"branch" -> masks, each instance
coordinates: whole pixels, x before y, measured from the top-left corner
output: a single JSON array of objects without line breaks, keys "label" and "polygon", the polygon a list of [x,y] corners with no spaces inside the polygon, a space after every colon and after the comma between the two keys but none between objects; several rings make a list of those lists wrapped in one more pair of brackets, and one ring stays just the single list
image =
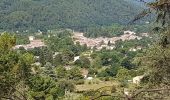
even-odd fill
[{"label": "branch", "polygon": [[[137,91],[134,95],[130,96],[127,95],[125,96],[112,95],[108,94],[101,94],[100,96],[90,99],[92,100],[96,100],[102,97],[110,97],[108,96],[113,97],[126,98],[129,100],[133,100],[131,99],[134,98],[138,95],[143,92],[153,92],[157,91],[170,90],[170,88],[167,89],[163,88],[161,89],[147,89],[149,90],[144,89]],[[160,99],[160,97],[158,98],[158,97],[154,99]],[[146,97],[145,96],[145,98],[146,98]],[[149,98],[149,97],[148,96],[148,98]]]},{"label": "branch", "polygon": [[143,89],[136,92],[132,97],[133,98],[134,98],[138,95],[143,92],[153,92],[157,91],[170,90],[170,88],[167,89],[163,88],[161,89],[151,89],[147,90]]},{"label": "branch", "polygon": [[99,96],[91,99],[92,100],[97,100],[102,97],[110,97],[108,96],[113,97],[125,98],[127,97],[114,95],[107,94],[103,94]]},{"label": "branch", "polygon": [[10,97],[0,97],[8,100],[15,100]]},{"label": "branch", "polygon": [[11,87],[17,92],[25,99],[23,100],[27,100],[27,99],[22,93],[12,86],[9,87]]},{"label": "branch", "polygon": [[24,100],[19,97],[15,95],[11,95],[15,98],[17,98],[17,100]]}]

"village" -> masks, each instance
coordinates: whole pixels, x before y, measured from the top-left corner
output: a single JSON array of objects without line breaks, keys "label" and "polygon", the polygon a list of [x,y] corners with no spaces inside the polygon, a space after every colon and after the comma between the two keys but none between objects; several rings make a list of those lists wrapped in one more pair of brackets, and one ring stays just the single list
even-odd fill
[{"label": "village", "polygon": [[[74,32],[72,36],[72,40],[73,38],[75,45],[78,41],[79,42],[81,46],[82,45],[86,44],[89,48],[93,49],[95,47],[99,52],[102,48],[106,48],[108,50],[113,50],[115,48],[114,44],[119,40],[125,41],[137,39],[137,40],[141,40],[143,36],[144,37],[149,37],[148,33],[143,33],[139,36],[137,36],[135,32],[131,31],[124,31],[124,34],[118,37],[107,38],[102,37],[94,38],[88,38],[82,35],[84,34],[79,32]],[[21,45],[17,45],[12,49],[20,49],[18,48],[22,47],[26,50],[37,48],[45,47],[47,46],[42,39],[35,39],[35,37],[34,36],[30,36],[28,37],[30,42],[29,44]],[[89,80],[93,80],[94,77],[88,77],[88,70],[84,69],[82,69],[81,72],[85,79]],[[136,84],[139,84],[140,80],[145,76],[141,75],[143,76],[138,76],[134,77],[131,81],[130,79],[129,82],[132,82]],[[129,49],[129,51],[135,51],[140,50],[143,48],[139,46],[138,47]],[[88,59],[91,59],[90,55],[92,52],[88,53],[85,53],[84,56],[87,56]],[[80,56],[75,56],[73,62],[75,62],[80,59]],[[66,70],[70,70],[71,68],[71,66],[67,65],[69,66],[64,66]],[[34,65],[40,66],[41,64],[39,62],[35,62]],[[59,52],[55,52],[53,56],[53,59],[57,54],[58,56]],[[37,59],[40,57],[36,56],[34,57]],[[109,42],[113,45],[108,45],[108,43]],[[49,38],[52,36],[48,35],[48,39]],[[43,34],[39,34],[37,35],[41,35]]]},{"label": "village", "polygon": [[[124,34],[118,37],[106,38],[108,37],[103,38],[105,37],[92,38],[88,38],[83,35],[83,33],[78,32],[74,32],[72,37],[74,41],[74,43],[75,43],[79,42],[81,46],[82,45],[84,45],[85,44],[92,49],[95,47],[97,50],[101,50],[102,48],[106,48],[108,50],[112,50],[116,47],[113,45],[117,42],[116,41],[120,40],[124,41],[129,40],[135,40],[133,39],[141,40],[143,36],[144,37],[149,37],[148,33],[141,33],[141,36],[137,36],[135,32],[131,31],[127,30],[129,31],[124,31]],[[131,47],[130,51],[136,51],[136,49],[132,48]],[[141,49],[141,47],[137,47],[137,49]],[[108,45],[109,41],[111,45]]]},{"label": "village", "polygon": [[[137,35],[135,32],[131,31],[124,31],[124,33],[118,37],[106,38],[108,37],[89,38],[85,37],[82,32],[73,32],[71,36],[72,39],[74,43],[75,44],[79,43],[82,46],[86,44],[88,48],[90,48],[91,49],[86,52],[83,52],[81,55],[75,56],[74,57],[67,65],[63,65],[66,71],[69,71],[75,67],[74,63],[82,58],[80,57],[82,56],[87,57],[90,62],[90,63],[94,62],[94,58],[93,60],[91,56],[92,55],[94,51],[93,50],[95,47],[95,51],[100,51],[104,48],[110,51],[115,49],[115,45],[118,40],[123,41],[136,40],[134,39],[140,40],[145,37],[152,38],[148,33],[142,33]],[[90,75],[89,69],[87,68],[82,68],[81,67],[80,72],[83,77],[83,79],[84,83],[75,85],[75,91],[79,93],[80,92],[94,90],[96,90],[100,88],[113,86],[113,85],[117,86],[120,85],[116,78],[112,78],[114,79],[108,81],[102,80],[94,73],[94,75]],[[18,45],[12,48],[15,49],[20,49],[21,47],[25,49],[26,50],[31,50],[35,48],[37,48],[48,47],[48,46],[44,40],[43,38],[36,38],[37,34],[33,35],[28,36],[29,42],[28,44]],[[146,75],[144,75],[146,74],[137,76],[139,75],[134,76],[127,80],[127,83],[131,85],[129,86],[139,86],[139,85],[141,81]],[[38,60],[31,65],[36,66],[40,66],[41,71],[46,69]],[[141,45],[136,47],[133,47],[128,50],[134,52],[135,52],[142,49]],[[51,59],[55,59],[56,56],[60,54],[62,55],[62,52],[54,52],[52,56],[53,58]],[[47,34],[47,38],[49,38],[53,36],[55,37],[57,35],[53,34]],[[37,72],[35,68],[33,68],[31,69],[33,74],[36,74]],[[129,93],[129,89],[125,89],[124,93],[128,94]],[[34,56],[35,59],[40,59],[40,56]],[[105,69],[110,66],[105,66],[101,69]],[[42,36],[42,34],[38,34],[38,36]],[[109,42],[112,45],[108,45]],[[53,68],[55,68],[54,65]]]},{"label": "village", "polygon": [[[127,30],[129,31],[124,31],[124,34],[118,37],[114,37],[110,38],[104,37],[92,38],[88,38],[83,35],[85,33],[77,32],[73,32],[72,37],[73,40],[76,45],[77,42],[81,44],[79,45],[83,45],[86,44],[87,46],[88,47],[92,49],[95,48],[99,51],[103,48],[106,48],[108,50],[112,50],[116,47],[114,46],[116,42],[116,41],[120,40],[122,41],[135,40],[133,39],[141,40],[143,36],[144,37],[149,37],[148,33],[141,33],[140,37],[139,35],[138,37],[135,32],[131,31]],[[45,47],[46,46],[42,39],[35,39],[35,37],[33,36],[29,36],[28,38],[30,42],[29,44],[21,45],[17,45],[14,47],[12,48],[16,49],[20,49],[18,48],[22,47],[27,50],[30,49],[41,47]],[[141,49],[141,47],[137,47],[137,49],[131,48],[130,51],[135,51],[139,49]],[[41,30],[39,33],[35,33],[38,35],[42,35],[42,34]],[[48,38],[52,37],[50,36],[52,35],[48,35]],[[108,45],[109,42],[112,45]],[[55,36],[54,34],[53,36]],[[151,36],[150,38],[152,38]]]}]

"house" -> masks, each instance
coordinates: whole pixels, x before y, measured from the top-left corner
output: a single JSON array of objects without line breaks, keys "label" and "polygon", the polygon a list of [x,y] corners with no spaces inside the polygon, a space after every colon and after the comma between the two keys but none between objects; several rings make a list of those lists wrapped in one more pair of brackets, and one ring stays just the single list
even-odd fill
[{"label": "house", "polygon": [[148,33],[142,33],[141,36],[145,37],[149,37]]},{"label": "house", "polygon": [[41,57],[37,56],[34,56],[35,59],[39,59]]},{"label": "house", "polygon": [[134,48],[130,48],[129,51],[134,51],[134,52],[138,50]]},{"label": "house", "polygon": [[13,47],[13,49],[20,49],[18,48],[23,47],[23,45],[15,45],[17,46]]},{"label": "house", "polygon": [[75,58],[74,56],[74,62],[80,59],[80,56],[76,56]]},{"label": "house", "polygon": [[29,41],[32,41],[36,38],[33,36],[29,36],[28,39],[29,37]]},{"label": "house", "polygon": [[87,80],[93,80],[93,77],[87,77]]},{"label": "house", "polygon": [[40,66],[41,66],[41,63],[40,62],[36,62],[31,65]]},{"label": "house", "polygon": [[140,46],[135,47],[137,48],[130,48],[129,51],[134,51],[134,52],[138,50],[141,50],[143,48]]},{"label": "house", "polygon": [[71,70],[72,66],[66,65],[63,67],[67,70]]},{"label": "house", "polygon": [[124,88],[124,94],[127,96],[131,95],[129,94],[129,90],[126,88]]},{"label": "house", "polygon": [[142,76],[137,76],[133,78],[133,83],[136,84],[140,84],[140,81],[143,79],[144,75],[140,75]]},{"label": "house", "polygon": [[40,39],[34,40],[34,37],[33,36],[29,36],[30,43],[29,44],[21,45],[17,45],[14,47],[12,48],[15,49],[20,49],[18,48],[22,47],[27,50],[30,49],[38,48],[41,47],[45,47],[46,46],[44,42],[41,40]]},{"label": "house", "polygon": [[135,35],[136,33],[132,31],[131,31],[127,30],[129,31],[124,31],[124,34],[130,34],[133,35],[131,34]]},{"label": "house", "polygon": [[141,46],[137,46],[136,48],[137,50],[141,50],[143,48]]},{"label": "house", "polygon": [[84,78],[87,78],[88,74],[89,73],[87,69],[82,69],[81,72],[82,76],[84,76]]},{"label": "house", "polygon": [[59,54],[61,54],[61,52],[56,52],[53,54],[53,58],[54,58]]},{"label": "house", "polygon": [[42,35],[42,31],[40,30],[39,29],[37,33],[34,34],[38,35]]}]

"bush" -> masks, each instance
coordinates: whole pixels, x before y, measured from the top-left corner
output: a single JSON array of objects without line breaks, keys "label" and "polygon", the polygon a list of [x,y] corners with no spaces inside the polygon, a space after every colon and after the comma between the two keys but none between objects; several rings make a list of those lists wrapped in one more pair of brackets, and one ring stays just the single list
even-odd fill
[{"label": "bush", "polygon": [[125,81],[121,81],[120,83],[120,87],[127,87],[128,85],[129,84]]},{"label": "bush", "polygon": [[90,82],[89,80],[88,84],[92,84],[91,80]]},{"label": "bush", "polygon": [[96,81],[96,84],[99,84],[99,81]]},{"label": "bush", "polygon": [[105,81],[110,81],[110,78],[109,77],[105,77],[104,80]]},{"label": "bush", "polygon": [[80,85],[85,83],[86,82],[82,79],[81,79],[77,81],[75,81],[76,86],[77,85]]},{"label": "bush", "polygon": [[114,84],[111,88],[111,93],[115,93],[117,91],[115,86]]},{"label": "bush", "polygon": [[74,91],[75,87],[74,83],[71,81],[66,80],[62,80],[58,82],[58,85],[61,89],[66,90],[72,92]]},{"label": "bush", "polygon": [[83,95],[86,96],[95,96],[96,95],[96,91],[92,90],[91,90],[84,92]]}]

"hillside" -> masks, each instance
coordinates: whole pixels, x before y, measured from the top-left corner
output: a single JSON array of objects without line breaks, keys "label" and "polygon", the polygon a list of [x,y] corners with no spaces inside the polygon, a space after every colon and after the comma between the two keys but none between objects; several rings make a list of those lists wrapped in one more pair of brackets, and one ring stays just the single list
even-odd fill
[{"label": "hillside", "polygon": [[81,29],[93,26],[109,25],[115,23],[123,24],[127,23],[131,18],[139,12],[140,7],[135,7],[132,2],[125,0],[73,0],[1,0],[0,3],[0,30],[32,30],[34,31],[39,29],[40,30],[45,31],[51,29],[58,28],[56,27],[64,28]]}]

